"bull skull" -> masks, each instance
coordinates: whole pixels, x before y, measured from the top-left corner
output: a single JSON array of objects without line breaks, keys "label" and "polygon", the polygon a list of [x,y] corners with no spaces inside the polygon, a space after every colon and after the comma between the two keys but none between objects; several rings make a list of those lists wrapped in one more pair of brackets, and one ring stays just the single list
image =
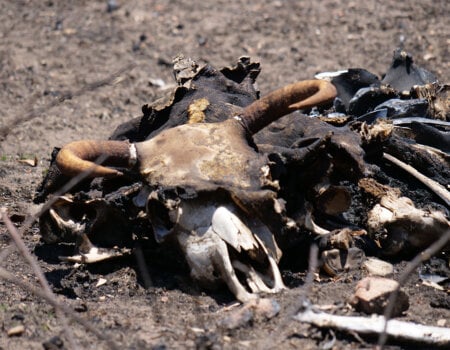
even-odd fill
[{"label": "bull skull", "polygon": [[[336,96],[334,85],[322,80],[310,80],[296,83],[277,90],[244,108],[242,112],[222,122],[185,124],[165,130],[150,140],[131,144],[126,141],[76,141],[63,147],[56,158],[57,165],[63,174],[73,176],[89,170],[91,177],[106,177],[123,176],[122,172],[111,167],[123,167],[137,170],[148,186],[147,212],[157,238],[173,233],[184,252],[193,277],[208,284],[219,279],[225,282],[239,301],[247,301],[262,292],[277,292],[284,287],[277,264],[282,255],[274,239],[274,230],[268,219],[281,213],[282,207],[277,200],[276,189],[277,184],[271,180],[269,161],[266,156],[258,152],[252,138],[254,134],[279,118],[295,110],[330,103]],[[105,166],[92,163],[101,155],[106,155]],[[176,196],[180,192],[195,192],[194,196]],[[239,281],[238,275],[246,281],[248,289]],[[165,210],[164,215],[160,216],[161,208]],[[260,205],[269,210],[262,210]]]}]

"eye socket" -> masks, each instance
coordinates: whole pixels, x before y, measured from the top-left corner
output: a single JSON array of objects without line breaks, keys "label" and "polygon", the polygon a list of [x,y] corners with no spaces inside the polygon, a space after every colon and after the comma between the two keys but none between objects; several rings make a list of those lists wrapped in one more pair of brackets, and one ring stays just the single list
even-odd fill
[{"label": "eye socket", "polygon": [[149,196],[147,203],[147,212],[149,220],[153,230],[156,241],[159,243],[163,242],[173,231],[174,224],[170,218],[170,212],[168,208],[158,199],[153,196]]}]

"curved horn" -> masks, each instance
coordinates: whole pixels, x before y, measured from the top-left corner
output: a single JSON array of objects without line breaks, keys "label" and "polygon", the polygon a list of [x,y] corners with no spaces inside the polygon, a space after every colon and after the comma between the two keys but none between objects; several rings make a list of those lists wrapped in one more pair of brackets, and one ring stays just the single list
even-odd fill
[{"label": "curved horn", "polygon": [[337,95],[337,90],[330,82],[323,80],[305,80],[284,87],[274,91],[265,96],[246,107],[240,116],[251,134],[254,134],[268,125],[272,122],[287,114],[299,109],[309,108],[315,106],[325,105],[331,103]]},{"label": "curved horn", "polygon": [[66,145],[58,153],[56,159],[56,163],[61,172],[65,175],[74,176],[86,171],[90,171],[89,178],[106,176],[110,177],[123,175],[120,171],[93,163],[100,157],[105,156],[106,158],[103,164],[112,166],[125,167],[131,167],[136,162],[136,158],[134,150],[134,145],[126,141],[103,141],[83,140],[73,142]]}]

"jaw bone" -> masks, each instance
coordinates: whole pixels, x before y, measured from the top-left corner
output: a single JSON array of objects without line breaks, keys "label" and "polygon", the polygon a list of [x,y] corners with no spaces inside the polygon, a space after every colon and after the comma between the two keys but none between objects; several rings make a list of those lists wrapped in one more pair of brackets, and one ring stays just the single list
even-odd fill
[{"label": "jaw bone", "polygon": [[[55,203],[40,223],[44,241],[48,243],[53,243],[65,240],[76,242],[76,254],[69,256],[60,256],[59,259],[63,261],[77,263],[94,263],[119,257],[130,254],[131,250],[127,248],[116,249],[114,248],[100,248],[94,245],[88,237],[86,226],[87,220],[85,214],[82,218],[74,219],[70,214],[70,208],[74,205],[74,201],[70,197],[62,196],[55,201]],[[53,233],[55,231],[59,232],[59,236]],[[89,200],[83,204],[89,205]],[[101,216],[100,212],[97,216]]]},{"label": "jaw bone", "polygon": [[[248,220],[244,223],[237,215],[237,210],[233,205],[210,202],[189,201],[183,203],[178,210],[177,237],[179,243],[186,256],[187,261],[191,269],[191,276],[206,286],[210,287],[222,280],[239,301],[244,302],[257,298],[258,293],[276,293],[285,288],[277,263],[281,257],[281,253],[277,246],[269,229],[258,220]],[[246,283],[251,292],[242,284],[237,275],[236,270],[243,274]]]}]

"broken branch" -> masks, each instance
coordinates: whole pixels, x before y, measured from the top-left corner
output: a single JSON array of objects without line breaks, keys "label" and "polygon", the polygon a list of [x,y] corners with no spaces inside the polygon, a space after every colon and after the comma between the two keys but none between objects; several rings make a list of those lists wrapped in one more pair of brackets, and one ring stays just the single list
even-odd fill
[{"label": "broken branch", "polygon": [[[6,208],[2,207],[0,210],[0,216],[5,224],[12,240],[13,240],[19,252],[26,261],[28,262],[42,287],[43,293],[51,299],[56,299],[49,285],[47,280],[44,275],[42,270],[39,266],[36,259],[30,254],[21,237],[19,233],[8,217]],[[69,326],[66,318],[59,308],[55,306],[56,312],[60,319],[65,333],[70,344],[73,349],[78,349],[73,334]]]}]

